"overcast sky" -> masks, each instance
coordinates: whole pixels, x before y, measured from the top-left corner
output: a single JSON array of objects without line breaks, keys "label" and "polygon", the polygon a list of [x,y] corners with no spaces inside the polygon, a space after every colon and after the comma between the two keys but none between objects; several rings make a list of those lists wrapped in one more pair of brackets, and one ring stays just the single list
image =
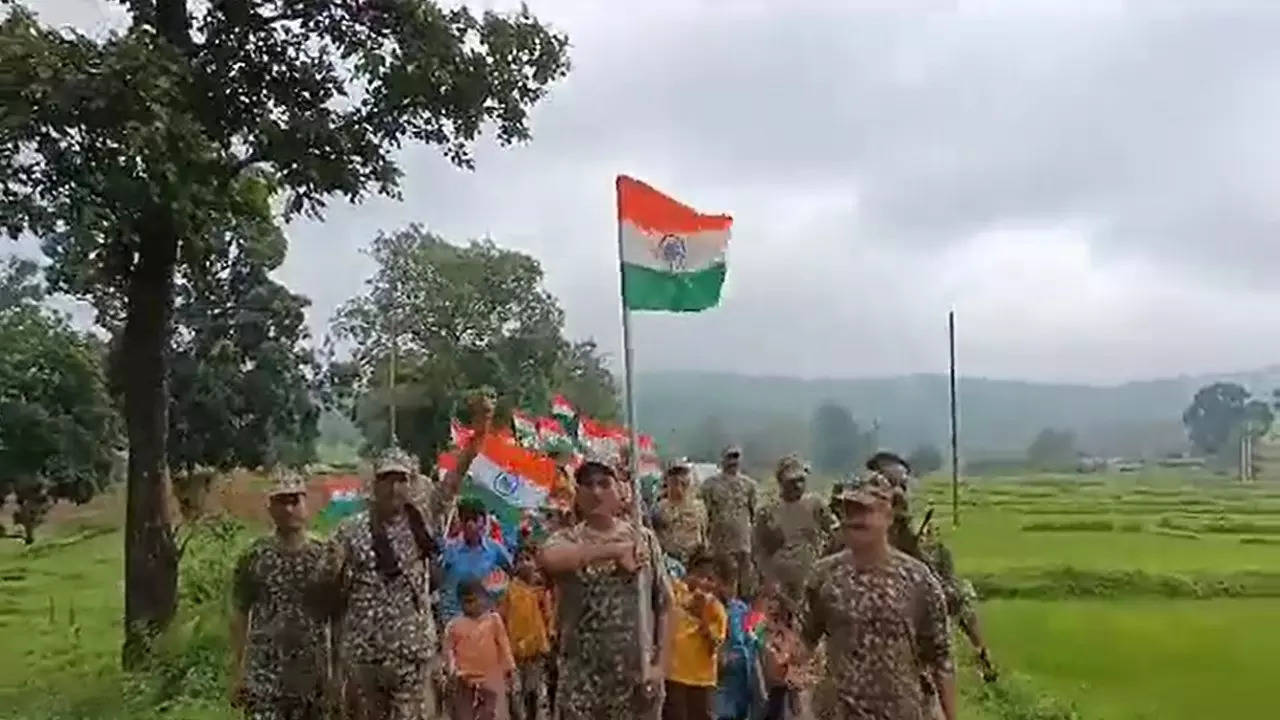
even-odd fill
[{"label": "overcast sky", "polygon": [[[311,323],[322,334],[335,307],[360,289],[372,266],[361,251],[376,232],[419,222],[455,241],[484,235],[539,257],[575,337],[594,337],[617,356],[621,354],[613,185],[616,173],[636,175],[701,210],[734,215],[727,299],[713,312],[684,316],[643,315],[636,318],[637,366],[839,377],[946,371],[946,311],[957,309],[961,373],[997,377],[1102,382],[1263,366],[1280,359],[1280,7],[1224,10],[1226,3],[848,2],[530,0],[531,9],[571,37],[573,72],[534,113],[532,143],[512,150],[481,144],[475,173],[455,170],[432,148],[405,151],[404,203],[377,199],[355,208],[335,203],[323,223],[296,223],[281,280],[313,299]],[[96,0],[34,0],[48,21],[98,28],[112,19]]]}]

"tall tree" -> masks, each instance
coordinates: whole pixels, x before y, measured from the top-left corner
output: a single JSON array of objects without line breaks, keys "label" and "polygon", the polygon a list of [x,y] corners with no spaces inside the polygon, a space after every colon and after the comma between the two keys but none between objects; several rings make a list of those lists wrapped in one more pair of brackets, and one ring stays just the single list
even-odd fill
[{"label": "tall tree", "polygon": [[1266,402],[1251,399],[1250,394],[1242,385],[1220,382],[1201,388],[1195,395],[1189,407],[1184,411],[1182,419],[1192,443],[1205,454],[1216,455],[1229,450],[1242,431],[1254,432],[1258,435],[1264,434],[1270,427],[1273,417],[1271,408]]},{"label": "tall tree", "polygon": [[107,391],[102,364],[104,349],[96,339],[73,329],[66,318],[42,306],[43,290],[35,277],[36,265],[12,260],[0,268],[0,386],[0,506],[11,493],[18,505],[15,520],[24,528],[27,543],[33,542],[35,529],[51,502],[61,499],[80,503],[89,500],[110,481],[114,455],[120,446],[119,422]]},{"label": "tall tree", "polygon": [[150,636],[169,624],[175,610],[178,554],[168,513],[168,345],[177,273],[200,275],[208,257],[223,245],[248,245],[279,234],[281,222],[301,213],[317,217],[334,194],[357,202],[373,192],[396,196],[401,175],[395,155],[406,140],[439,146],[458,166],[471,167],[470,145],[489,122],[503,144],[528,138],[527,111],[567,69],[566,38],[545,28],[526,9],[515,15],[476,14],[427,0],[312,1],[308,0],[128,0],[129,29],[94,38],[72,30],[44,27],[22,5],[10,5],[0,26],[0,224],[13,237],[28,231],[42,238],[54,288],[92,300],[108,322],[120,322],[127,362],[124,381],[125,418],[129,441],[129,487],[126,525],[124,662],[128,667],[145,656]]},{"label": "tall tree", "polygon": [[941,451],[933,444],[922,444],[912,451],[907,459],[911,466],[914,474],[921,477],[939,471],[944,465],[944,460]]},{"label": "tall tree", "polygon": [[847,473],[853,471],[868,456],[875,451],[876,429],[865,432],[861,431],[848,408],[828,401],[815,409],[811,425],[812,457],[817,470],[832,473]]},{"label": "tall tree", "polygon": [[1033,440],[1027,450],[1027,460],[1033,467],[1044,470],[1062,471],[1072,469],[1077,465],[1079,458],[1075,433],[1067,429],[1060,430],[1045,427]]},{"label": "tall tree", "polygon": [[268,274],[284,260],[284,244],[280,241],[251,253],[234,253],[212,266],[200,285],[180,281],[177,288],[175,327],[170,350],[171,364],[168,455],[170,467],[185,468],[189,477],[196,464],[226,470],[235,467],[257,467],[279,462],[296,464],[312,460],[318,431],[317,362],[305,342],[309,337],[304,310],[310,302],[271,279]]},{"label": "tall tree", "polygon": [[475,387],[491,388],[504,403],[500,416],[515,406],[537,412],[547,412],[552,395],[561,391],[585,414],[611,416],[617,409],[616,384],[593,342],[572,344],[563,337],[564,314],[555,298],[542,286],[543,272],[537,259],[481,240],[464,246],[451,244],[415,225],[399,232],[377,236],[370,251],[378,266],[366,293],[341,306],[334,323],[334,335],[354,345],[353,361],[341,369],[356,392],[355,417],[371,446],[382,446],[390,440],[388,378],[393,343],[397,353],[395,396],[397,441],[427,461],[447,443],[449,419],[462,410],[464,396]]}]

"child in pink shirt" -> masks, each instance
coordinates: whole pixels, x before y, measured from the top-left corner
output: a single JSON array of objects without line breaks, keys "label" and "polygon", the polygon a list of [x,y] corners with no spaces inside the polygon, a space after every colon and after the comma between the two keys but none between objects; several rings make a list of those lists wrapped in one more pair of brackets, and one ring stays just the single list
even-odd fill
[{"label": "child in pink shirt", "polygon": [[458,593],[464,613],[451,621],[445,629],[445,648],[449,671],[453,681],[452,720],[507,720],[508,714],[506,699],[515,664],[506,629],[500,616],[490,609],[487,591],[479,581],[462,584]]}]

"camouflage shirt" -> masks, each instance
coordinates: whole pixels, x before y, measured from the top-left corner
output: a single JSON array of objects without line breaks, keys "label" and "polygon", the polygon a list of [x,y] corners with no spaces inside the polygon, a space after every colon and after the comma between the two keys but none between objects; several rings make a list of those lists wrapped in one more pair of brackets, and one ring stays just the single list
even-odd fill
[{"label": "camouflage shirt", "polygon": [[833,520],[826,505],[816,496],[806,495],[793,502],[775,501],[761,511],[756,522],[756,546],[762,570],[781,585],[785,592],[795,600],[800,600],[809,575],[825,548]]},{"label": "camouflage shirt", "polygon": [[702,483],[700,494],[709,516],[708,545],[718,552],[750,553],[752,541],[752,526],[757,506],[757,484],[745,475],[730,476],[720,473]]},{"label": "camouflage shirt", "polygon": [[702,501],[692,496],[686,496],[683,501],[678,503],[666,498],[659,502],[656,511],[657,523],[660,527],[659,536],[664,550],[682,559],[687,561],[694,551],[706,544],[708,527],[708,516],[706,508]]},{"label": "camouflage shirt", "polygon": [[807,610],[804,626],[806,639],[812,646],[825,636],[827,669],[833,681],[835,697],[832,717],[836,720],[926,720],[929,711],[920,680],[923,673],[953,671],[947,616],[943,593],[931,571],[923,563],[895,550],[886,565],[866,568],[856,567],[848,550],[819,561],[807,589]]},{"label": "camouflage shirt", "polygon": [[546,542],[547,547],[563,544],[627,542],[639,537],[643,547],[644,563],[637,574],[618,569],[613,561],[593,564],[577,571],[553,577],[557,601],[557,626],[560,630],[556,700],[562,720],[594,720],[598,718],[625,718],[646,716],[655,709],[642,693],[645,665],[656,661],[655,642],[658,616],[665,613],[671,601],[671,585],[658,542],[651,532],[620,520],[608,534],[599,532],[581,524],[555,532]]},{"label": "camouflage shirt", "polygon": [[407,518],[402,515],[385,528],[402,573],[389,579],[378,569],[374,552],[370,514],[366,511],[345,519],[336,530],[332,542],[341,564],[340,586],[344,607],[340,625],[340,652],[345,662],[379,664],[390,661],[419,662],[429,659],[435,652],[436,629],[429,601],[429,574],[427,560],[420,554]]},{"label": "camouflage shirt", "polygon": [[256,540],[238,560],[233,577],[234,607],[248,618],[244,683],[250,704],[272,703],[282,700],[305,700],[319,696],[329,678],[330,658],[330,619],[332,615],[333,577],[323,542],[309,538],[298,549],[287,549],[273,536]]}]

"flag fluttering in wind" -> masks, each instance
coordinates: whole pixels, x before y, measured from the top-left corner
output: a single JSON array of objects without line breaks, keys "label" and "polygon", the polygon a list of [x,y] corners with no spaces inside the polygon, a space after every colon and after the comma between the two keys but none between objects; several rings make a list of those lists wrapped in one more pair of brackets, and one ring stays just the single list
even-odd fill
[{"label": "flag fluttering in wind", "polygon": [[657,501],[658,490],[662,477],[662,467],[652,436],[643,434],[638,436],[639,455],[637,459],[637,471],[640,488],[645,502],[651,504]]},{"label": "flag fluttering in wind", "polygon": [[363,486],[359,477],[353,476],[340,476],[326,479],[324,483],[325,504],[321,511],[321,515],[329,522],[334,522],[360,511],[364,505]]},{"label": "flag fluttering in wind", "polygon": [[490,436],[483,439],[479,452],[471,465],[463,486],[463,496],[477,497],[505,528],[519,527],[525,511],[536,511],[544,506],[555,482],[557,470],[553,460],[547,457],[521,447],[507,438]]},{"label": "flag fluttering in wind", "polygon": [[512,425],[517,443],[525,448],[536,448],[538,443],[538,433],[535,418],[519,410],[515,410],[512,414]]},{"label": "flag fluttering in wind", "polygon": [[466,447],[474,433],[473,429],[464,425],[455,418],[450,420],[450,439],[453,448],[461,448]]},{"label": "flag fluttering in wind", "polygon": [[536,421],[536,429],[539,447],[546,453],[561,448],[572,450],[572,441],[559,420],[549,417],[539,417]]},{"label": "flag fluttering in wind", "polygon": [[617,180],[618,210],[624,307],[631,310],[690,312],[705,310],[718,304],[727,270],[726,253],[733,219],[726,215],[704,215],[631,177],[619,176]]},{"label": "flag fluttering in wind", "polygon": [[576,410],[563,395],[558,394],[553,397],[551,404],[551,415],[558,420],[564,428],[568,429],[574,427],[574,421],[577,416]]}]

